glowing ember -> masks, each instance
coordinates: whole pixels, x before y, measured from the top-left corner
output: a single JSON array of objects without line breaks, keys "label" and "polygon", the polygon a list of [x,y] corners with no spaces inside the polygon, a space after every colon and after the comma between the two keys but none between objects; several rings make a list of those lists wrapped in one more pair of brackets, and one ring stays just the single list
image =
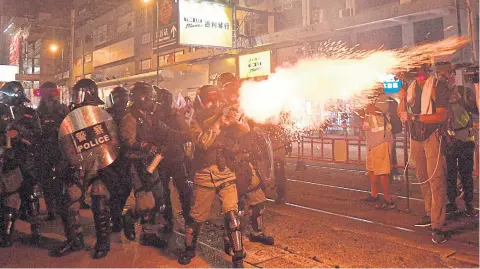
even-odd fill
[{"label": "glowing ember", "polygon": [[278,123],[282,112],[289,114],[296,123],[285,126],[288,132],[295,132],[308,129],[323,124],[324,118],[320,120],[308,116],[306,101],[315,104],[328,104],[337,99],[346,100],[352,108],[364,107],[371,90],[379,86],[379,78],[393,72],[406,70],[445,56],[451,55],[456,51],[470,42],[464,38],[452,37],[439,42],[420,45],[415,47],[396,50],[358,51],[354,49],[348,49],[340,43],[323,43],[324,47],[317,52],[316,58],[301,60],[293,66],[278,69],[267,80],[258,82],[249,81],[244,83],[240,90],[240,107],[248,117],[259,123],[273,122]]}]

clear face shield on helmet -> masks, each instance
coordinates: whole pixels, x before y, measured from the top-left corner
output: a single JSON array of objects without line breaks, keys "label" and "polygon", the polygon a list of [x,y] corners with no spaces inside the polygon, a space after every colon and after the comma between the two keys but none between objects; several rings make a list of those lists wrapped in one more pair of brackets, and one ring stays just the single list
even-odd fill
[{"label": "clear face shield on helmet", "polygon": [[78,90],[73,90],[71,100],[71,104],[74,105],[78,105],[82,104],[85,100],[85,97],[87,89],[83,88],[79,88]]}]

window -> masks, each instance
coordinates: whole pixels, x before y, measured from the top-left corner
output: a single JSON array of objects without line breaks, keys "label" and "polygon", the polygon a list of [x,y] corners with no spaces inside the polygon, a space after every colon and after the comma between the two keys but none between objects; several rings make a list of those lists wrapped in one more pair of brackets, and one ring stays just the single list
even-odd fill
[{"label": "window", "polygon": [[75,40],[75,47],[80,47],[82,42],[82,40]]},{"label": "window", "polygon": [[362,10],[373,9],[377,7],[392,4],[399,4],[400,2],[400,0],[356,0],[355,4],[355,8],[359,11]]},{"label": "window", "polygon": [[150,32],[142,35],[142,39],[141,43],[142,45],[147,44],[151,42],[151,34]]},{"label": "window", "polygon": [[444,39],[444,34],[443,17],[417,22],[414,23],[414,40],[415,44],[427,41],[429,42],[442,40]]},{"label": "window", "polygon": [[394,49],[403,47],[402,34],[402,29],[401,25],[386,28],[382,28],[370,31],[363,32],[357,33],[357,41],[361,49],[366,49],[368,50],[373,49],[377,49],[383,46],[386,49]]},{"label": "window", "polygon": [[302,1],[298,0],[288,1],[279,3],[275,6],[274,11],[278,13],[275,16],[275,31],[278,31],[293,28],[302,25],[303,21],[302,8]]},{"label": "window", "polygon": [[150,70],[151,68],[151,59],[145,59],[147,60],[142,60],[141,63],[141,68],[142,72],[144,70]]},{"label": "window", "polygon": [[244,26],[244,32],[245,36],[259,36],[268,33],[268,16],[254,13],[250,13],[245,17]]},{"label": "window", "polygon": [[86,54],[85,57],[85,63],[88,63],[92,61],[92,54]]}]

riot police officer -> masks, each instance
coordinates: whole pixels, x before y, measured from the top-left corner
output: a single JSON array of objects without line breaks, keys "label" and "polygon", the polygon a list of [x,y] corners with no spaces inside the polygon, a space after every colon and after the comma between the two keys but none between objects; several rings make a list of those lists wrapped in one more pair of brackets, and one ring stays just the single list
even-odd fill
[{"label": "riot police officer", "polygon": [[[266,245],[274,245],[274,238],[265,234],[263,227],[263,215],[265,211],[266,199],[264,191],[264,181],[268,179],[271,175],[273,164],[273,154],[268,137],[257,128],[254,129],[254,124],[250,123],[250,133],[240,135],[233,133],[228,135],[232,145],[231,148],[235,148],[234,155],[234,165],[239,201],[239,214],[243,217],[247,204],[250,209],[250,221],[253,231],[250,237],[250,242],[259,242]],[[239,90],[240,84],[233,82],[224,83],[222,90],[225,101],[232,105],[238,105]],[[231,243],[225,240],[225,250],[228,254]]]},{"label": "riot police officer", "polygon": [[0,195],[1,200],[0,229],[0,247],[9,247],[12,245],[11,238],[20,205],[22,199],[25,205],[26,216],[31,225],[32,239],[34,243],[38,242],[40,235],[38,219],[40,213],[39,202],[35,187],[37,181],[35,167],[35,157],[38,152],[37,147],[38,143],[37,139],[40,133],[40,127],[38,118],[34,110],[25,106],[25,102],[29,102],[25,95],[23,87],[19,82],[13,81],[5,84],[0,91],[1,102],[0,104],[2,140],[2,163]]},{"label": "riot police officer", "polygon": [[[168,144],[164,143],[165,151],[164,155],[165,159],[160,164],[158,170],[161,180],[164,186],[165,209],[164,214],[165,219],[168,223],[171,229],[173,226],[173,212],[169,186],[170,178],[173,178],[173,183],[177,190],[179,195],[182,211],[182,213],[185,219],[189,217],[191,204],[191,190],[188,184],[188,176],[185,164],[185,153],[183,145],[179,143],[174,144],[170,143]],[[153,86],[154,89],[157,95],[157,104],[154,119],[166,124],[169,127],[175,130],[184,131],[188,131],[188,127],[185,122],[182,111],[173,111],[173,95],[166,89]]]},{"label": "riot police officer", "polygon": [[191,219],[186,223],[185,250],[178,259],[179,264],[189,264],[192,258],[195,257],[196,245],[202,224],[207,220],[214,198],[218,194],[222,203],[222,211],[224,215],[227,231],[233,250],[232,262],[234,267],[243,267],[243,260],[245,256],[243,245],[242,233],[240,229],[240,219],[238,215],[238,204],[237,189],[235,183],[235,175],[232,171],[232,168],[227,166],[227,159],[230,150],[225,143],[226,137],[225,129],[230,128],[243,134],[250,130],[247,123],[239,119],[238,115],[227,107],[218,105],[218,88],[211,85],[205,85],[198,89],[195,101],[196,112],[195,119],[191,125],[191,136],[197,138],[193,142],[195,146],[195,154],[193,162],[194,169],[195,201],[191,211]]},{"label": "riot police officer", "polygon": [[[120,232],[123,227],[122,212],[131,191],[131,182],[130,182],[126,167],[126,160],[121,156],[116,159],[110,166],[112,174],[108,176],[112,179],[109,180],[113,194],[110,203],[111,212],[112,216],[113,232]],[[118,127],[122,119],[125,115],[125,111],[129,100],[128,91],[126,88],[118,86],[113,89],[109,96],[111,106],[107,110],[112,116]]]},{"label": "riot police officer", "polygon": [[[156,102],[156,94],[151,85],[144,82],[136,82],[130,91],[132,106],[128,108],[125,117],[121,120],[120,129],[120,139],[122,143],[127,160],[127,164],[129,175],[131,179],[136,200],[135,206],[128,210],[123,217],[124,223],[124,233],[126,238],[133,241],[136,237],[134,225],[138,219],[158,213],[161,219],[163,216],[163,210],[165,203],[163,185],[159,177],[157,169],[158,161],[162,160],[163,145],[167,143],[183,143],[189,140],[189,136],[188,132],[179,132],[167,127],[164,123],[155,121],[152,116]],[[156,244],[156,234],[149,231],[149,225],[143,225],[144,232],[142,238],[142,242]],[[168,227],[167,223],[162,220],[158,220],[160,233],[165,234]]]},{"label": "riot police officer", "polygon": [[58,89],[57,84],[49,81],[47,81],[40,86],[40,93],[41,99],[37,109],[37,113],[40,119],[42,131],[40,146],[42,154],[39,161],[39,172],[43,191],[47,209],[48,220],[54,220],[57,204],[57,199],[60,197],[62,185],[58,177],[57,170],[62,168],[57,165],[61,163],[61,153],[58,144],[58,131],[62,121],[68,113],[68,109],[66,105],[61,104],[56,98]]},{"label": "riot police officer", "polygon": [[[64,184],[63,205],[62,203],[61,215],[65,231],[66,241],[52,251],[52,255],[58,257],[66,255],[72,252],[85,249],[79,214],[80,206],[80,202],[85,196],[87,188],[91,185],[92,210],[93,211],[97,241],[95,245],[93,259],[99,259],[105,257],[108,253],[110,249],[111,217],[109,202],[111,195],[106,183],[108,179],[104,171],[110,169],[109,166],[99,171],[97,175],[93,176],[87,174],[84,170],[71,167],[65,170],[61,178]],[[94,106],[103,105],[104,103],[98,96],[98,88],[96,83],[90,79],[80,79],[74,86],[72,90],[72,101],[70,106],[72,110],[85,106]]]}]

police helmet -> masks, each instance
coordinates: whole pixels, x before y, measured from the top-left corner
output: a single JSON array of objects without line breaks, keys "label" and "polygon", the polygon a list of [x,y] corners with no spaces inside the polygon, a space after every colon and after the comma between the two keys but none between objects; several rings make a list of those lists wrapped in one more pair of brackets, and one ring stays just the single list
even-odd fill
[{"label": "police helmet", "polygon": [[153,86],[153,88],[157,95],[157,100],[156,100],[159,105],[166,108],[172,107],[173,103],[173,95],[168,89],[157,87],[159,86]]},{"label": "police helmet", "polygon": [[235,102],[238,100],[239,94],[240,85],[236,82],[227,82],[227,83],[223,85],[222,90],[223,95],[227,102],[230,103]]},{"label": "police helmet", "polygon": [[218,101],[219,101],[219,90],[216,86],[210,85],[204,85],[197,90],[195,99],[194,104],[195,109],[198,110],[200,109],[207,108],[213,105]]},{"label": "police helmet", "polygon": [[26,97],[24,89],[21,83],[16,81],[12,81],[4,84],[0,90],[1,96],[1,102],[7,105],[14,106],[22,104],[26,102],[30,102],[30,100]]},{"label": "police helmet", "polygon": [[86,105],[93,105],[95,106],[100,105],[104,105],[104,102],[99,98],[98,93],[98,87],[94,80],[88,79],[80,79],[74,86],[72,92],[72,97],[71,104],[76,107]]},{"label": "police helmet", "polygon": [[157,100],[157,96],[151,85],[145,82],[136,82],[130,91],[130,99],[133,103],[133,105],[139,109],[151,112],[153,111],[155,104]]},{"label": "police helmet", "polygon": [[40,91],[40,96],[43,98],[51,98],[55,96],[58,88],[58,86],[56,83],[49,81],[47,81],[42,84],[39,89]]},{"label": "police helmet", "polygon": [[124,87],[118,86],[114,88],[109,95],[109,98],[111,105],[114,105],[118,103],[123,103],[126,105],[128,102],[129,97],[128,92],[128,90]]},{"label": "police helmet", "polygon": [[215,81],[215,85],[220,89],[222,89],[222,88],[225,84],[230,82],[231,83],[237,82],[237,80],[234,74],[229,72],[224,72],[226,73],[222,73],[216,77]]}]

